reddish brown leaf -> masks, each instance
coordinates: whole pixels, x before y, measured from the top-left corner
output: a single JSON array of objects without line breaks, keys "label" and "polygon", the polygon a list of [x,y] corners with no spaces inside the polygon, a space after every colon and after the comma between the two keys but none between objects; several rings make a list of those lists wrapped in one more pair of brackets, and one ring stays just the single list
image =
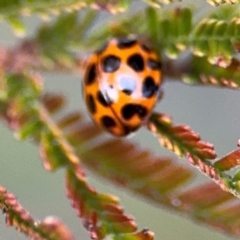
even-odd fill
[{"label": "reddish brown leaf", "polygon": [[72,112],[74,113],[69,113],[69,114],[65,116],[57,122],[58,127],[62,129],[66,128],[67,127],[72,126],[72,125],[80,122],[83,118],[83,117],[80,113],[76,112]]},{"label": "reddish brown leaf", "polygon": [[[113,196],[104,194],[98,194],[95,189],[91,188],[84,182],[77,179],[74,172],[69,171],[66,178],[66,188],[68,197],[72,200],[72,205],[76,210],[78,215],[81,217],[85,227],[89,232],[90,236],[96,239],[103,239],[106,235],[111,233],[115,234],[119,234],[130,233],[135,232],[137,228],[136,224],[132,217],[125,215],[123,211],[119,206],[119,201]],[[109,206],[106,208],[104,207]]]},{"label": "reddish brown leaf", "polygon": [[213,207],[222,203],[228,202],[229,201],[235,199],[235,198],[232,194],[222,191],[221,188],[214,183],[210,182],[210,183],[197,187],[194,188],[184,192],[183,193],[178,195],[178,198],[181,202],[183,207],[188,209],[192,208],[199,209],[204,209]]},{"label": "reddish brown leaf", "polygon": [[6,189],[0,186],[0,208],[5,213],[6,225],[15,227],[19,231],[23,232],[27,236],[33,239],[40,240],[73,240],[73,236],[67,227],[61,222],[57,219],[53,217],[48,217],[41,222],[41,221],[34,220],[32,216],[19,204],[16,198],[12,193],[8,193]]},{"label": "reddish brown leaf", "polygon": [[41,100],[44,105],[44,106],[48,111],[49,112],[53,114],[63,108],[63,107],[66,103],[65,104],[65,100],[61,94],[49,93],[45,93],[47,94],[43,95]]},{"label": "reddish brown leaf", "polygon": [[204,160],[208,159],[208,160],[217,158],[215,153],[213,145],[209,143],[201,141],[200,135],[192,131],[189,127],[184,125],[180,125],[174,126],[171,121],[171,120],[167,115],[163,114],[153,113],[150,118],[148,125],[148,127],[153,133],[157,135],[161,144],[170,150],[171,150],[181,157],[185,156],[189,153],[193,159],[200,159]]},{"label": "reddish brown leaf", "polygon": [[240,149],[237,149],[228,154],[224,157],[217,161],[214,165],[214,167],[220,171],[226,171],[231,169],[240,165]]},{"label": "reddish brown leaf", "polygon": [[66,132],[66,136],[71,144],[75,146],[75,145],[79,145],[80,143],[84,144],[87,143],[88,140],[91,140],[96,137],[102,134],[102,130],[98,127],[88,122],[89,123],[84,123],[73,126],[70,130]]},{"label": "reddish brown leaf", "polygon": [[43,220],[43,221],[39,223],[39,227],[43,229],[44,231],[49,232],[49,234],[52,238],[59,239],[73,239],[73,237],[72,235],[67,228],[63,223],[54,217],[48,217]]},{"label": "reddish brown leaf", "polygon": [[152,232],[148,229],[145,229],[135,235],[138,237],[140,238],[138,239],[145,240],[153,240],[154,238],[154,233]]}]

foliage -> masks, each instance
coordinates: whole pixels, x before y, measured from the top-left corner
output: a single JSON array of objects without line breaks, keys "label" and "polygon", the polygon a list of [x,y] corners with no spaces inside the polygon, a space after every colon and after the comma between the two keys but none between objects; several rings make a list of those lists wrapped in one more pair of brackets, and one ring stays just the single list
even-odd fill
[{"label": "foliage", "polygon": [[29,213],[25,211],[25,210],[17,201],[16,197],[12,194],[2,187],[0,187],[0,206],[5,214],[6,224],[10,226],[15,226],[15,228],[20,230],[33,239],[46,239],[57,240],[55,239],[62,240],[70,240],[74,238],[71,233],[58,219],[51,217],[44,219],[44,221],[35,221]]},{"label": "foliage", "polygon": [[[132,34],[136,34],[152,42],[159,54],[166,55],[163,59],[165,79],[175,78],[180,79],[185,83],[192,84],[219,86],[227,88],[239,88],[239,61],[237,57],[240,44],[240,29],[238,9],[238,1],[207,1],[212,4],[226,4],[226,7],[216,8],[209,14],[195,18],[196,9],[177,7],[171,3],[179,1],[153,0],[144,1],[150,5],[144,10],[131,15],[117,16],[102,26],[94,28],[101,11],[106,10],[112,13],[118,13],[129,9],[131,1],[58,0],[52,1],[0,1],[0,13],[2,18],[9,22],[17,33],[23,33],[24,26],[20,19],[22,15],[40,14],[44,17],[57,14],[52,22],[42,24],[31,39],[22,40],[18,45],[12,48],[0,47],[0,117],[21,140],[31,139],[39,148],[44,167],[48,171],[55,171],[61,168],[65,170],[65,180],[68,197],[92,239],[103,239],[109,237],[116,239],[151,240],[155,235],[148,229],[139,230],[133,218],[125,213],[117,197],[99,192],[88,183],[84,167],[86,166],[105,178],[158,204],[174,211],[184,213],[198,221],[239,238],[240,228],[238,217],[240,209],[240,203],[235,199],[240,197],[239,180],[239,149],[235,150],[223,157],[216,159],[216,153],[212,144],[203,141],[200,136],[185,125],[174,125],[166,114],[153,112],[146,125],[148,130],[159,139],[160,144],[172,151],[179,157],[183,157],[214,181],[201,186],[186,190],[183,185],[192,180],[193,172],[185,166],[180,165],[170,158],[154,156],[151,152],[123,139],[109,139],[94,125],[88,122],[80,112],[64,113],[60,119],[54,115],[61,112],[66,100],[61,95],[44,92],[42,78],[39,72],[43,70],[72,73],[84,71],[84,62],[87,52],[94,49],[111,37]],[[72,233],[58,220],[49,217],[39,223],[17,202],[16,197],[0,186],[0,207],[5,214],[7,225],[12,225],[32,239],[73,239]],[[182,58],[182,52],[187,53],[187,57]],[[165,4],[171,4],[170,8],[164,8]],[[233,6],[228,6],[229,3],[237,3]],[[96,143],[96,138],[101,140]]]}]

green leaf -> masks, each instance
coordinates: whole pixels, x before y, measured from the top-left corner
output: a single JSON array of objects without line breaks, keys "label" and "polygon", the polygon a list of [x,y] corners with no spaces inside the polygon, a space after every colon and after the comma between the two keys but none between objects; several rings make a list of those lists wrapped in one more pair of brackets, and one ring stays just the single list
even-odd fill
[{"label": "green leaf", "polygon": [[94,0],[30,0],[32,1],[26,0],[10,0],[12,1],[4,0],[0,1],[0,17],[10,17],[14,16],[27,15],[27,16],[38,13],[44,15],[53,15],[58,14],[65,11],[76,11],[86,7],[90,7],[111,11],[109,12],[116,13],[121,12],[126,10],[130,5],[132,1],[122,0],[118,1],[106,0],[103,2],[99,3]]},{"label": "green leaf", "polygon": [[8,21],[12,28],[13,28],[14,32],[17,35],[15,36],[22,37],[25,35],[26,29],[23,23],[20,19],[20,18],[14,16],[10,16],[9,18],[8,16]]},{"label": "green leaf", "polygon": [[78,14],[76,12],[65,14],[60,15],[52,25],[43,25],[39,30],[36,39],[38,43],[41,47],[41,53],[55,64],[57,62],[65,66],[70,67],[74,64],[74,60],[70,53],[73,47],[78,45],[84,40],[86,33],[92,24],[95,20],[97,16],[97,11],[89,11],[84,14]]},{"label": "green leaf", "polygon": [[240,1],[238,0],[208,0],[206,1],[212,5],[217,6],[221,4],[235,4],[240,3]]},{"label": "green leaf", "polygon": [[191,61],[191,70],[183,75],[183,80],[185,83],[192,84],[213,85],[214,86],[226,87],[235,89],[240,87],[240,74],[239,69],[240,65],[239,60],[233,58],[230,64],[230,65],[225,68],[220,67],[212,64],[208,62],[206,57],[199,58],[195,57],[192,57],[190,61]]},{"label": "green leaf", "polygon": [[162,7],[160,6],[164,5],[176,2],[180,2],[182,0],[144,0],[144,2],[146,2],[153,7]]},{"label": "green leaf", "polygon": [[192,14],[190,9],[184,8],[182,9],[176,9],[173,11],[167,12],[167,11],[163,13],[160,19],[160,26],[159,24],[160,29],[161,37],[162,35],[161,41],[163,41],[163,46],[165,50],[170,57],[176,58],[180,52],[180,51],[184,50],[188,47],[189,41],[188,39],[189,37],[190,32],[192,28]]},{"label": "green leaf", "polygon": [[160,34],[158,24],[159,20],[158,19],[158,14],[156,10],[156,9],[150,7],[146,9],[146,19],[148,22],[147,21],[148,29],[150,29],[150,35],[151,39],[157,39],[157,43],[160,37]]},{"label": "green leaf", "polygon": [[208,56],[209,61],[213,64],[217,64],[225,66],[229,65],[232,57],[235,52],[227,33],[229,26],[229,24],[223,20],[209,19],[205,19],[197,25],[195,29],[195,32],[192,37],[194,43],[193,45],[194,53],[200,56]]},{"label": "green leaf", "polygon": [[64,14],[59,17],[55,23],[55,24],[50,27],[46,26],[42,26],[39,32],[37,37],[39,42],[41,45],[44,54],[50,58],[54,60],[61,59],[67,59],[66,62],[69,57],[67,53],[69,42],[66,40],[69,40],[73,34],[77,19],[77,13],[71,13],[69,14]]}]

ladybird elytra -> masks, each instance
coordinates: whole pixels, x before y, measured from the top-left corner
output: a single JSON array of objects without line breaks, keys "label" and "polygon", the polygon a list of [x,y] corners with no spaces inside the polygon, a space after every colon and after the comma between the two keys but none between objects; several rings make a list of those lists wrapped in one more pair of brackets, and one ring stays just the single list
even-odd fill
[{"label": "ladybird elytra", "polygon": [[125,136],[132,132],[137,130],[140,126],[144,124],[151,113],[158,99],[160,87],[162,83],[161,61],[157,53],[135,37],[119,37],[111,40],[100,49],[93,53],[88,60],[84,76],[83,87],[83,97],[89,112],[93,120],[102,128],[116,136]]}]

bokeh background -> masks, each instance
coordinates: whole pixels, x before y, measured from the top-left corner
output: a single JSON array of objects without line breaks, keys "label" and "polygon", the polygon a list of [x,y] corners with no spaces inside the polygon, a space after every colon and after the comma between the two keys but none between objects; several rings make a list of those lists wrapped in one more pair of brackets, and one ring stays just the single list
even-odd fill
[{"label": "bokeh background", "polygon": [[[88,234],[82,226],[81,220],[77,218],[74,210],[70,207],[70,203],[65,195],[64,182],[64,172],[60,170],[54,173],[48,173],[43,169],[37,147],[30,142],[18,142],[4,124],[0,121],[0,184],[16,195],[23,206],[37,219],[42,219],[50,215],[57,216],[71,228],[77,240],[89,240]],[[240,99],[240,93],[236,90],[232,90],[216,88],[191,86],[185,85],[177,81],[165,81],[164,86],[164,97],[155,109],[173,116],[174,122],[190,125],[193,129],[201,134],[203,140],[214,143],[219,157],[236,148],[237,142],[240,137],[240,109],[239,105]],[[174,239],[183,240],[189,239],[196,240],[223,240],[232,239],[198,223],[193,222],[189,219],[164,210],[157,206],[133,194],[113,185],[109,182],[87,171],[89,181],[98,191],[118,195],[121,199],[121,203],[124,207],[126,212],[133,215],[140,228],[148,228],[155,232],[157,239],[170,240]],[[46,90],[63,93],[69,100],[68,110],[75,109],[86,111],[83,105],[80,86],[81,76],[63,74],[43,73]],[[172,156],[180,163],[186,163],[186,159],[178,159],[171,153],[159,145],[157,139],[146,130],[142,129],[129,140],[136,141],[140,145],[152,150],[156,154],[161,156],[165,155]],[[14,46],[19,40],[13,33],[9,25],[3,22],[0,26],[0,45]],[[27,238],[13,229],[5,226],[4,217],[0,215],[0,240],[21,240]],[[24,18],[27,28],[27,37],[32,36],[41,20],[34,17]],[[212,7],[199,0],[194,2],[195,7],[199,8],[199,12],[212,11]],[[197,181],[192,184],[198,184],[209,180],[195,169]],[[132,10],[145,6],[137,1]],[[104,13],[102,18],[103,22],[110,14]],[[193,4],[193,1],[183,1],[186,5]]]}]

